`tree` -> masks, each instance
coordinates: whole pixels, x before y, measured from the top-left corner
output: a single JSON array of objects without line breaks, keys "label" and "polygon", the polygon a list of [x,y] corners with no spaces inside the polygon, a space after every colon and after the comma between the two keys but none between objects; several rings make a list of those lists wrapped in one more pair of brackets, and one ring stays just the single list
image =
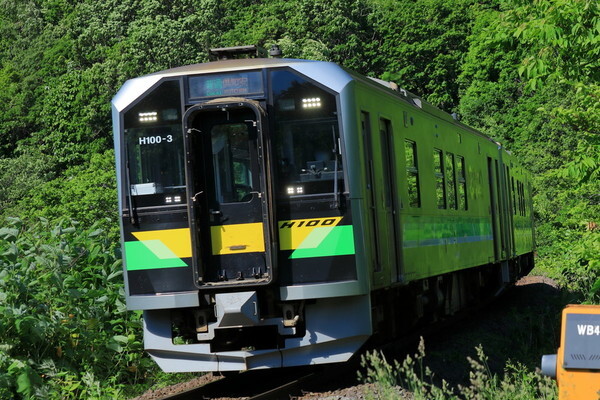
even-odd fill
[{"label": "tree", "polygon": [[591,298],[600,291],[600,258],[596,250],[599,242],[599,231],[588,229],[600,219],[600,182],[597,178],[600,158],[598,118],[600,113],[598,83],[598,41],[600,25],[597,2],[584,0],[571,2],[559,0],[524,2],[510,0],[501,2],[501,8],[481,14],[475,25],[470,48],[461,76],[463,91],[460,107],[466,121],[508,145],[534,174],[535,212],[537,223],[538,265],[565,284]]},{"label": "tree", "polygon": [[571,87],[573,102],[570,106],[546,110],[553,113],[564,123],[574,127],[584,140],[580,143],[577,156],[567,166],[567,173],[582,181],[590,181],[600,178],[600,4],[593,0],[536,0],[522,3],[516,2],[515,7],[506,12],[500,23],[503,34],[510,33],[516,42],[521,46],[528,49],[522,60],[519,73],[528,79],[527,84],[529,89],[534,90],[542,84],[565,84]]},{"label": "tree", "polygon": [[429,102],[449,112],[454,112],[459,100],[457,80],[462,62],[469,45],[467,38],[470,34],[474,18],[474,1],[470,0],[410,0],[394,1],[378,0],[376,25],[380,43],[378,50],[378,56],[381,61],[383,79],[394,81],[404,88],[426,98]]}]

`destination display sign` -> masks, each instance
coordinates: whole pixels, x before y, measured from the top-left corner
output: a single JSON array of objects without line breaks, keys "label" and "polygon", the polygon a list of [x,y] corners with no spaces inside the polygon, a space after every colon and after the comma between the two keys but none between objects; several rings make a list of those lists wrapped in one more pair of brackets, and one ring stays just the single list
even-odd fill
[{"label": "destination display sign", "polygon": [[242,96],[246,95],[259,94],[263,92],[262,72],[258,71],[223,74],[204,75],[191,77],[189,79],[189,92],[190,98],[197,98],[226,96]]}]

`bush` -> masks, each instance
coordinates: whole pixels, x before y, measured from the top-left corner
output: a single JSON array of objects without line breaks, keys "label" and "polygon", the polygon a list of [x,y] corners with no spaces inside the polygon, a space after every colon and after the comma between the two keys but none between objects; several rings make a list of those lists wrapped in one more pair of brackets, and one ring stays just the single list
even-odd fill
[{"label": "bush", "polygon": [[471,367],[471,371],[469,375],[470,384],[466,386],[459,385],[455,388],[451,387],[446,381],[442,380],[439,386],[434,383],[434,376],[430,369],[424,365],[425,351],[424,340],[421,338],[417,354],[407,356],[401,364],[396,360],[392,365],[388,363],[382,353],[372,352],[362,356],[361,364],[366,370],[366,375],[359,373],[359,377],[364,381],[375,385],[375,390],[366,393],[367,398],[374,399],[399,399],[399,386],[403,387],[411,392],[414,400],[444,400],[448,399],[483,400],[536,400],[541,399],[548,400],[557,399],[557,391],[555,383],[549,378],[543,377],[537,373],[528,371],[526,367],[520,364],[507,363],[503,377],[493,374],[487,364],[487,357],[484,353],[481,345],[476,347],[477,359],[467,358]]},{"label": "bush", "polygon": [[38,152],[31,151],[14,158],[0,158],[0,195],[0,217],[3,215],[14,215],[17,211],[17,205],[24,199],[28,199],[31,195],[34,192],[47,181],[53,177],[52,171],[53,165],[53,161],[51,157],[45,156]]},{"label": "bush", "polygon": [[118,216],[114,152],[110,150],[100,154],[92,154],[88,163],[71,167],[59,176],[45,182],[40,182],[36,187],[32,187],[15,208],[19,216],[38,217],[54,220],[61,218],[74,219],[87,226],[95,224],[100,228],[108,232],[111,239],[116,240],[118,236],[118,223],[111,221]]},{"label": "bush", "polygon": [[112,242],[108,240],[105,232],[95,225],[85,229],[74,221],[63,221],[55,225],[42,218],[37,223],[29,224],[17,218],[8,218],[0,232],[0,313],[3,317],[0,323],[0,398],[41,398],[58,399],[122,397],[126,387],[142,380],[156,366],[148,359],[143,357],[140,315],[126,312],[122,279],[122,265]]}]

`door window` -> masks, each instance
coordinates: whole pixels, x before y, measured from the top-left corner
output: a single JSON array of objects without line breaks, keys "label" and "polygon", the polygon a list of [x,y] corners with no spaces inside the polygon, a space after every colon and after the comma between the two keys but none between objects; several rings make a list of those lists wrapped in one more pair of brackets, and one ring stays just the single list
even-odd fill
[{"label": "door window", "polygon": [[243,123],[228,124],[216,125],[212,127],[211,132],[212,151],[215,185],[215,195],[217,202],[224,203],[245,202],[251,200],[252,184],[252,176],[250,168],[250,155],[248,126]]},{"label": "door window", "polygon": [[405,140],[405,156],[406,166],[407,184],[410,207],[421,207],[420,198],[419,177],[419,173],[417,157],[417,146],[416,142],[409,140]]}]

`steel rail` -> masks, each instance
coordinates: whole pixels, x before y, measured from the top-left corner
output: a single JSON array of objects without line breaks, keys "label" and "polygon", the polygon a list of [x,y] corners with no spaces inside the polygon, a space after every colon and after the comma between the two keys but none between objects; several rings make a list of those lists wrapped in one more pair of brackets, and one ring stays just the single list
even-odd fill
[{"label": "steel rail", "polygon": [[230,398],[238,398],[248,400],[262,400],[289,399],[290,395],[297,394],[306,386],[323,377],[324,366],[316,366],[271,370],[248,371],[225,377],[205,384],[201,386],[161,397],[157,400],[206,400],[225,397]]}]

